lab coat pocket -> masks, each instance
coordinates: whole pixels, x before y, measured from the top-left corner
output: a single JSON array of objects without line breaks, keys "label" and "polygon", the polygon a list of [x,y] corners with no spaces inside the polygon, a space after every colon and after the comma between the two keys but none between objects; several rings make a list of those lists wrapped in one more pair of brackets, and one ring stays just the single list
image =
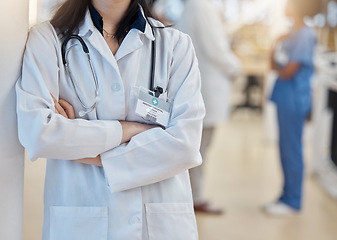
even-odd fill
[{"label": "lab coat pocket", "polygon": [[194,240],[198,239],[198,235],[197,230],[196,221],[192,203],[149,203],[145,205],[148,230],[149,240]]},{"label": "lab coat pocket", "polygon": [[71,207],[55,206],[50,208],[50,240],[107,240],[108,228],[108,207]]}]

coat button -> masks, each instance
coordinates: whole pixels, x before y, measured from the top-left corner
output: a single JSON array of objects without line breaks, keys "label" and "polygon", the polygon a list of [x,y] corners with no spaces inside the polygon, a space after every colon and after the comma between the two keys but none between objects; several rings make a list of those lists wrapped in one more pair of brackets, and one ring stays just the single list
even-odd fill
[{"label": "coat button", "polygon": [[116,92],[120,90],[121,88],[120,84],[118,83],[113,83],[111,87],[113,91],[117,91]]},{"label": "coat button", "polygon": [[141,219],[139,217],[135,216],[133,218],[132,216],[129,220],[129,224],[132,224],[130,225],[141,223]]}]

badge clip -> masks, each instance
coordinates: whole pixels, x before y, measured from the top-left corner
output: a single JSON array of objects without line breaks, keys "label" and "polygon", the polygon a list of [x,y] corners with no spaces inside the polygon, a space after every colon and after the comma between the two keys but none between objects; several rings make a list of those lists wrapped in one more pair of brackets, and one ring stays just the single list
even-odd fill
[{"label": "badge clip", "polygon": [[157,86],[154,90],[155,96],[157,99],[160,95],[161,94],[163,93],[163,88]]}]

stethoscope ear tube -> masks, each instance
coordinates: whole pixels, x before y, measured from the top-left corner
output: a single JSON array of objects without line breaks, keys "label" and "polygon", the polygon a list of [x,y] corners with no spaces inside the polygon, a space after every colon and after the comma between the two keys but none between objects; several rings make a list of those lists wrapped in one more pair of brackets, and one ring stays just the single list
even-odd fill
[{"label": "stethoscope ear tube", "polygon": [[72,35],[68,37],[67,37],[62,44],[61,48],[62,58],[63,64],[65,65],[67,64],[66,57],[66,47],[68,42],[72,39],[77,39],[81,44],[84,52],[88,54],[89,54],[89,50],[83,39],[80,36],[76,35]]}]

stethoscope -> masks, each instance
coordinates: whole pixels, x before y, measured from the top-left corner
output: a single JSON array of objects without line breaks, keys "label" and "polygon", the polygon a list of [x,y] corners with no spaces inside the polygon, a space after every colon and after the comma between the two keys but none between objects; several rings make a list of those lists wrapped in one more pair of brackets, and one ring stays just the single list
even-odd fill
[{"label": "stethoscope", "polygon": [[[84,109],[78,113],[80,117],[82,117],[96,109],[97,105],[100,101],[99,92],[99,86],[96,74],[93,67],[90,56],[88,47],[82,38],[78,35],[71,35],[64,40],[61,47],[62,56],[62,60],[75,92],[78,99],[79,99],[80,103]],[[95,85],[95,99],[94,103],[90,105],[86,105],[80,96],[78,92],[69,67],[68,55],[70,51],[75,45],[73,45],[67,50],[66,48],[68,43],[71,39],[75,39],[79,41],[82,47],[84,52],[87,56],[89,64],[91,70]],[[149,90],[154,93],[155,97],[159,97],[163,92],[163,88],[158,86],[154,88],[154,83],[156,63],[156,38],[152,42],[151,55],[152,59],[151,70],[150,83]],[[155,35],[153,28],[151,26],[154,37]]]}]

